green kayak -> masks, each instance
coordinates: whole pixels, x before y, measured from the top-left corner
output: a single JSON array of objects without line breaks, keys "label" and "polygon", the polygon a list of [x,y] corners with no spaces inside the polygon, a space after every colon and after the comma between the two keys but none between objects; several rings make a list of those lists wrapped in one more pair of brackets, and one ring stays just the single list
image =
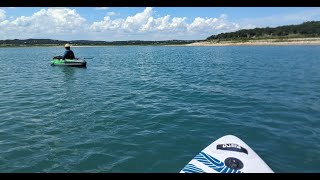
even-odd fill
[{"label": "green kayak", "polygon": [[77,59],[64,59],[66,60],[58,59],[54,59],[51,61],[51,65],[54,66],[64,66],[79,67],[86,67],[87,62],[85,60]]}]

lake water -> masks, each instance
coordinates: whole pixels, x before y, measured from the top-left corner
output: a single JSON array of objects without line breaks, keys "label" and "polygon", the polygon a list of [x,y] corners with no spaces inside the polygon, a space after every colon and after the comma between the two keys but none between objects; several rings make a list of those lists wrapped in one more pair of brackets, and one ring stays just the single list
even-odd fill
[{"label": "lake water", "polygon": [[320,46],[263,46],[219,47],[119,46],[113,47],[73,47],[76,57],[87,57],[87,68],[61,67],[50,66],[50,61],[53,56],[62,55],[65,49],[60,47],[0,48],[0,172],[132,172],[145,173],[162,172],[177,173],[197,154],[210,143],[224,135],[231,134],[237,136],[244,141],[276,172],[320,172]]}]

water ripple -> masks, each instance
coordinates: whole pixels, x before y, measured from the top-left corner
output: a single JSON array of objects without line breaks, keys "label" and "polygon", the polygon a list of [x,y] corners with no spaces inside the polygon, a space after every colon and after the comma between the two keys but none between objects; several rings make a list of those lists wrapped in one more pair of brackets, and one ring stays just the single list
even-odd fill
[{"label": "water ripple", "polygon": [[[179,172],[191,158],[217,138],[227,134],[234,134],[246,142],[277,172],[319,172],[320,154],[319,135],[320,99],[320,64],[318,59],[319,46],[269,46],[247,47],[101,47],[73,48],[78,57],[95,56],[93,60],[88,60],[88,68],[75,68],[51,67],[49,63],[51,57],[62,52],[60,48],[0,48],[0,85],[0,172]],[[38,57],[36,62],[33,57]]]}]

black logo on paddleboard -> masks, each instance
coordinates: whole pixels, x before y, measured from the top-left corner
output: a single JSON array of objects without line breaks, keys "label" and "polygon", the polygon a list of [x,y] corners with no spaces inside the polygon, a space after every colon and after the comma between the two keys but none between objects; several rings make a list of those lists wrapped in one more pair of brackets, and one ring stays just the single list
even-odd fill
[{"label": "black logo on paddleboard", "polygon": [[247,154],[248,154],[248,153],[247,149],[244,148],[239,145],[231,143],[228,143],[224,144],[218,144],[217,147],[218,150],[225,150],[232,151],[241,152]]},{"label": "black logo on paddleboard", "polygon": [[242,169],[244,166],[241,160],[238,159],[233,157],[228,157],[230,158],[226,158],[224,162],[226,166],[233,169],[238,170]]}]

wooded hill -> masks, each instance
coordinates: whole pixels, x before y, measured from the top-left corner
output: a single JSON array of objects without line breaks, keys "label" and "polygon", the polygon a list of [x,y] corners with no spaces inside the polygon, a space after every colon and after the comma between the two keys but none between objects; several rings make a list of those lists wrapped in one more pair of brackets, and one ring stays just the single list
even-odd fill
[{"label": "wooded hill", "polygon": [[212,35],[205,40],[209,41],[226,40],[226,41],[231,40],[241,40],[262,39],[283,38],[301,38],[320,37],[320,21],[311,21],[296,25],[292,25],[280,26],[273,28],[268,27],[264,28],[246,29],[240,30],[235,32],[223,33],[216,35]]}]

